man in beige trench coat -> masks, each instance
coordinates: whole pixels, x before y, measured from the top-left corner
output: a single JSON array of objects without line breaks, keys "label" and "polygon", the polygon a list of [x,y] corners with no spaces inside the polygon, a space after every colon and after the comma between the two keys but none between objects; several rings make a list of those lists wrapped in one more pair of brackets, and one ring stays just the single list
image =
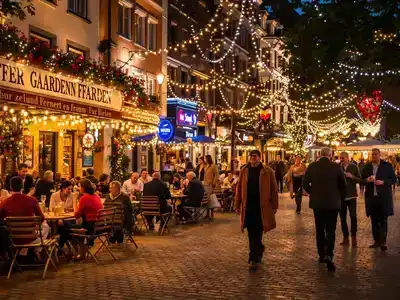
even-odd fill
[{"label": "man in beige trench coat", "polygon": [[262,242],[262,235],[276,227],[275,214],[278,208],[278,189],[276,180],[272,169],[266,166],[261,163],[261,153],[257,150],[250,151],[250,161],[241,171],[238,182],[235,203],[235,210],[241,217],[241,229],[247,228],[249,241],[249,263],[252,268],[256,268],[261,261],[265,248]]}]

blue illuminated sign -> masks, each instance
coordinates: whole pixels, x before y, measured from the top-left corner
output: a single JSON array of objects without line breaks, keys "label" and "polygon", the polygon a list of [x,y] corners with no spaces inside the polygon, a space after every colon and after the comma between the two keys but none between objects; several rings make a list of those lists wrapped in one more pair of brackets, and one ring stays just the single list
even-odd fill
[{"label": "blue illuminated sign", "polygon": [[170,141],[174,136],[174,126],[171,122],[171,121],[170,121],[166,119],[160,121],[158,131],[158,135],[160,140],[166,142]]}]

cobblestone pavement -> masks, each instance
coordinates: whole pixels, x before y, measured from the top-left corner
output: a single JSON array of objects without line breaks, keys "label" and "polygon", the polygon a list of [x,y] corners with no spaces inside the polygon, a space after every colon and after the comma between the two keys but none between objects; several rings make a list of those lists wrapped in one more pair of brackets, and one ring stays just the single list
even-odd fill
[{"label": "cobblestone pavement", "polygon": [[365,217],[363,201],[359,200],[359,247],[354,249],[337,245],[342,237],[338,221],[336,255],[337,273],[328,275],[324,265],[318,264],[315,244],[312,211],[305,207],[300,217],[294,213],[295,203],[285,195],[281,197],[280,209],[277,215],[278,228],[264,236],[267,250],[263,264],[256,272],[250,272],[247,265],[247,236],[240,233],[238,217],[231,213],[217,214],[216,220],[202,224],[172,227],[172,234],[162,237],[150,235],[136,237],[139,250],[121,250],[115,249],[119,260],[115,262],[110,260],[106,251],[100,255],[103,264],[97,267],[94,262],[88,262],[61,266],[57,274],[50,269],[47,279],[41,280],[40,271],[27,271],[22,274],[17,273],[8,281],[4,278],[0,278],[0,299],[136,299],[342,299],[400,299],[400,190],[395,204],[396,216],[389,219],[388,253],[382,253],[378,250],[372,250],[367,247],[371,242],[370,221]]}]

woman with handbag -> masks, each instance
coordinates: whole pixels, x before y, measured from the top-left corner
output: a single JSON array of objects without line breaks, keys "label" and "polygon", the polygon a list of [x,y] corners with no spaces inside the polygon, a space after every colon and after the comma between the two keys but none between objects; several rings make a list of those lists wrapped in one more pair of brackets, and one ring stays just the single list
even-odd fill
[{"label": "woman with handbag", "polygon": [[[218,176],[218,171],[217,167],[213,162],[211,155],[206,155],[205,160],[206,158],[206,163],[204,177],[204,185],[205,191],[208,195],[209,199],[209,203],[210,205],[210,201],[212,194],[214,199],[215,195],[213,193],[213,192],[218,182],[219,174]],[[208,209],[207,213],[206,218],[211,218],[211,220],[214,216],[214,207]]]},{"label": "woman with handbag", "polygon": [[291,199],[295,198],[296,204],[296,214],[300,214],[301,210],[303,191],[302,184],[304,175],[306,171],[306,167],[302,160],[301,156],[297,155],[295,159],[295,164],[291,166],[286,176],[289,188]]}]

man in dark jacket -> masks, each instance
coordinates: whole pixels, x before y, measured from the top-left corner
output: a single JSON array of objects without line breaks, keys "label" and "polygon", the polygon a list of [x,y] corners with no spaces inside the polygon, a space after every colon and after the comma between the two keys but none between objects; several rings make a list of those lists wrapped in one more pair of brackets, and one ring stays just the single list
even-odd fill
[{"label": "man in dark jacket", "polygon": [[335,271],[336,268],[333,262],[333,254],[335,243],[335,234],[338,214],[341,208],[341,204],[345,197],[346,189],[346,180],[339,164],[330,161],[332,153],[330,148],[323,148],[321,151],[321,157],[318,161],[311,164],[306,171],[303,181],[303,188],[310,196],[310,208],[314,210],[314,214],[316,229],[316,238],[319,257],[319,262],[325,262],[329,271]]},{"label": "man in dark jacket", "polygon": [[[161,180],[161,176],[159,172],[154,172],[152,176],[152,180],[145,184],[144,183],[143,196],[157,196],[159,200],[160,206],[160,212],[165,213],[169,212],[172,213],[172,207],[167,203],[167,199],[171,198],[170,192],[168,188]],[[154,229],[153,216],[147,216],[146,218],[150,227],[150,229]]]},{"label": "man in dark jacket", "polygon": [[285,174],[285,165],[283,161],[281,160],[281,156],[279,155],[277,155],[276,160],[273,164],[272,167],[275,172],[275,178],[276,178],[280,193],[284,192],[283,191],[283,178]]},{"label": "man in dark jacket", "polygon": [[10,192],[11,192],[11,188],[10,181],[12,177],[18,176],[22,178],[24,186],[23,187],[23,194],[28,194],[30,191],[34,186],[34,184],[33,179],[31,175],[28,175],[28,167],[27,165],[22,163],[18,165],[18,169],[17,173],[14,173],[7,176],[5,182],[5,186],[4,188]]},{"label": "man in dark jacket", "polygon": [[188,196],[188,199],[182,204],[185,206],[200,207],[204,194],[204,187],[202,182],[196,178],[196,174],[193,172],[188,172],[187,177],[189,181],[189,183],[187,187],[184,192],[184,194]]},{"label": "man in dark jacket", "polygon": [[[121,185],[119,181],[114,181],[110,183],[110,192],[107,196],[103,206],[106,208],[117,208],[116,221],[121,223],[121,229],[114,232],[114,235],[109,239],[112,243],[116,241],[119,243],[123,242],[123,228],[131,232],[133,229],[133,209],[131,201],[128,195],[122,192],[121,191]],[[118,213],[122,209],[122,214]]]},{"label": "man in dark jacket", "polygon": [[392,185],[396,183],[396,177],[392,165],[389,163],[381,160],[381,154],[379,149],[372,149],[372,161],[364,166],[362,177],[366,184],[365,197],[367,217],[371,217],[372,230],[374,242],[369,248],[376,248],[381,247],[382,252],[387,250],[386,242],[388,223],[388,216],[392,216],[394,213],[393,208]]},{"label": "man in dark jacket", "polygon": [[189,218],[190,215],[188,213],[183,207],[201,207],[201,202],[203,198],[205,190],[202,182],[196,178],[196,174],[193,171],[189,171],[186,176],[189,182],[187,187],[183,193],[189,197],[182,199],[182,203],[178,207],[179,217],[183,220]]},{"label": "man in dark jacket", "polygon": [[352,246],[355,247],[357,246],[357,241],[356,237],[357,229],[357,199],[358,195],[357,190],[357,183],[361,183],[361,176],[357,165],[349,161],[349,154],[346,152],[342,152],[340,155],[341,166],[342,170],[345,175],[347,183],[346,194],[344,201],[342,203],[342,207],[340,212],[341,224],[343,235],[343,240],[341,245],[349,245],[350,242],[349,237],[349,231],[347,223],[347,210],[349,210],[350,217],[351,223],[351,228]]}]

